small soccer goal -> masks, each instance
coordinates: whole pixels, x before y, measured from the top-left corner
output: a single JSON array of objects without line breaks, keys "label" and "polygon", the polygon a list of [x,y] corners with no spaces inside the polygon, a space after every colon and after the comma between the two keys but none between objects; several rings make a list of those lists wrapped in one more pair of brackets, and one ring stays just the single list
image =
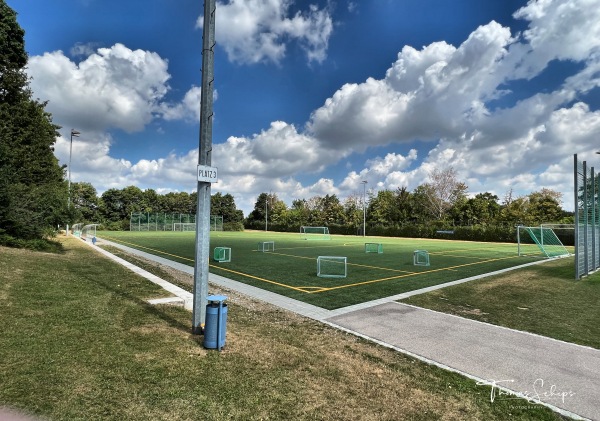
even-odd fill
[{"label": "small soccer goal", "polygon": [[196,229],[196,223],[173,223],[173,231],[195,231]]},{"label": "small soccer goal", "polygon": [[222,262],[230,262],[231,260],[231,248],[227,247],[216,247],[214,250],[213,258],[215,261]]},{"label": "small soccer goal", "polygon": [[347,257],[331,256],[319,256],[317,259],[317,276],[327,278],[345,278],[347,275]]},{"label": "small soccer goal", "polygon": [[375,253],[382,254],[383,252],[383,247],[382,243],[365,243],[365,253]]},{"label": "small soccer goal", "polygon": [[275,248],[275,246],[274,241],[266,241],[264,242],[259,242],[258,245],[258,251],[261,252],[273,252]]},{"label": "small soccer goal", "polygon": [[303,239],[308,240],[329,240],[331,239],[328,227],[321,227],[305,226],[300,227],[300,233]]},{"label": "small soccer goal", "polygon": [[429,254],[428,251],[424,250],[415,250],[413,254],[413,265],[418,266],[430,266]]}]

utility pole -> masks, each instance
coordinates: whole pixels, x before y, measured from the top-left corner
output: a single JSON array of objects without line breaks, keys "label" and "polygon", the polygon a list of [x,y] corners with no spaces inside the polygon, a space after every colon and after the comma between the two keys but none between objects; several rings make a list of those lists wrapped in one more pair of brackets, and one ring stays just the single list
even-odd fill
[{"label": "utility pole", "polygon": [[198,199],[196,221],[196,241],[194,275],[192,333],[199,335],[203,333],[205,322],[205,307],[207,303],[210,250],[210,217],[211,183],[216,180],[216,168],[211,167],[212,137],[213,107],[214,73],[215,21],[215,0],[205,0],[204,7],[204,17],[202,55],[202,77],[200,115],[200,124],[197,195]]}]

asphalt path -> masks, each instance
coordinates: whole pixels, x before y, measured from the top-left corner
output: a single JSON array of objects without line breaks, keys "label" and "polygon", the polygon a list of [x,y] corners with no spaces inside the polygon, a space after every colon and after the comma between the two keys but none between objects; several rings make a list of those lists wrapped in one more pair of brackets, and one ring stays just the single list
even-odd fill
[{"label": "asphalt path", "polygon": [[584,418],[600,420],[600,350],[564,342],[537,335],[488,324],[395,302],[387,303],[331,317],[324,321],[385,344],[429,362],[467,375],[478,380],[479,384],[492,386],[490,397],[491,401],[521,397],[541,401],[566,415],[578,415]]}]

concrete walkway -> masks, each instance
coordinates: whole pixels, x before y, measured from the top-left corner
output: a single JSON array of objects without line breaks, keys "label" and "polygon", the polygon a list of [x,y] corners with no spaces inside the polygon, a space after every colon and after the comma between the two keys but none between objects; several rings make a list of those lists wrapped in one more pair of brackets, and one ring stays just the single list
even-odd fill
[{"label": "concrete walkway", "polygon": [[[332,311],[327,310],[219,276],[210,273],[209,282],[323,322],[407,354],[424,361],[465,375],[484,385],[492,385],[491,400],[509,399],[519,396],[527,398],[534,402],[541,402],[558,412],[577,419],[600,420],[600,350],[564,342],[540,336],[407,305],[396,302],[397,296]],[[194,268],[131,248],[102,240],[129,252],[193,275]]]}]

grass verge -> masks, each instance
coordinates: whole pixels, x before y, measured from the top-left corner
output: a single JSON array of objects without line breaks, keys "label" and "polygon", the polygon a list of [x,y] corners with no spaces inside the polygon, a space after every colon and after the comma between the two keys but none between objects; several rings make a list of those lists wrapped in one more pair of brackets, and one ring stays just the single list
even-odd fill
[{"label": "grass verge", "polygon": [[52,255],[24,250],[0,248],[0,373],[0,404],[51,420],[173,420],[276,419],[363,420],[408,419],[488,420],[521,419],[553,420],[562,418],[546,408],[517,400],[489,400],[490,389],[465,378],[298,316],[234,294],[230,298],[227,343],[222,352],[203,350],[199,338],[190,334],[191,314],[181,308],[148,305],[145,300],[167,295],[158,287],[97,254],[80,241],[68,239],[64,241],[65,254]]},{"label": "grass verge", "polygon": [[573,258],[556,260],[507,273],[500,275],[445,288],[428,293],[411,297],[401,301],[406,303],[464,317],[546,336],[565,341],[600,349],[600,272],[578,281],[574,279]]}]

